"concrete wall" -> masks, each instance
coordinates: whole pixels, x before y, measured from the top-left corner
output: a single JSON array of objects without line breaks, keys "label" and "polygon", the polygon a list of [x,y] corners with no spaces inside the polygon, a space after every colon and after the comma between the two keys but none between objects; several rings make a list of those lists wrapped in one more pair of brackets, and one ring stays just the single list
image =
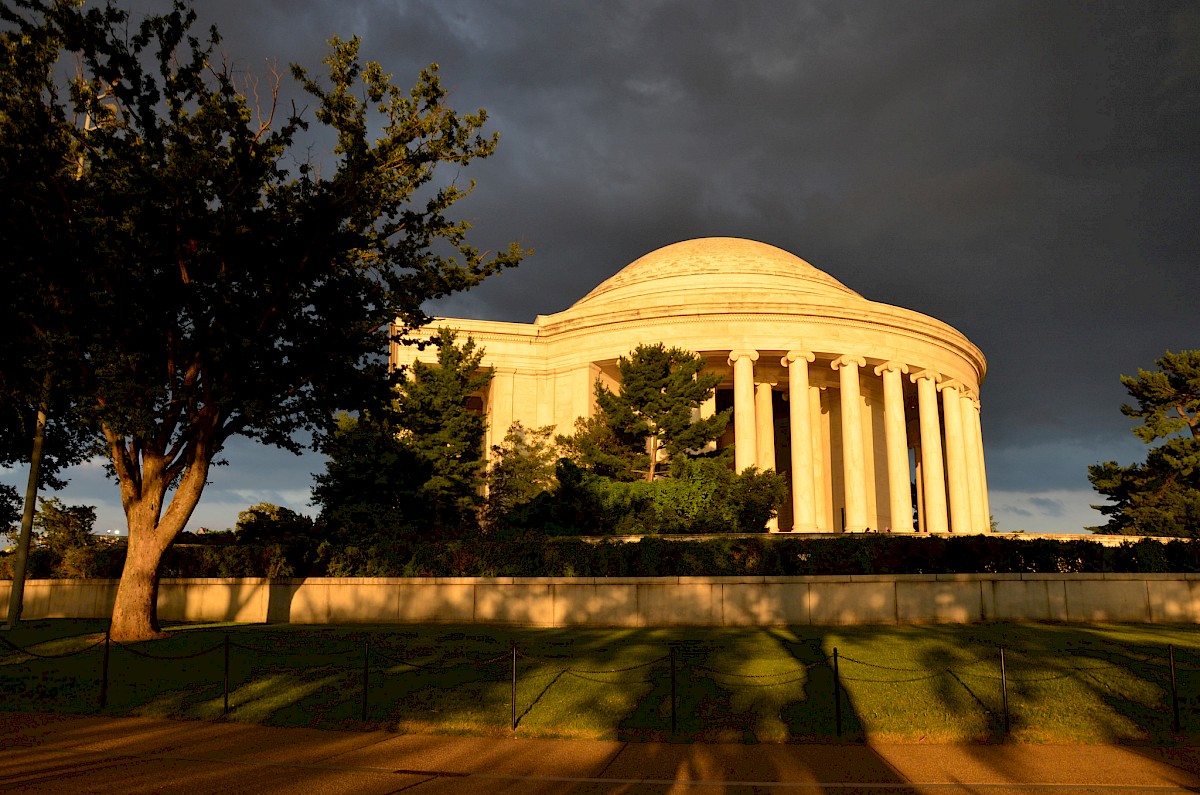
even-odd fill
[{"label": "concrete wall", "polygon": [[[164,579],[160,584],[159,617],[164,620],[306,623],[470,623],[542,626],[733,626],[928,623],[964,623],[987,620],[1089,622],[1200,622],[1200,574],[959,574],[955,575],[878,575],[775,577],[525,578],[316,578],[268,581],[264,579]],[[26,586],[24,618],[93,618],[109,616],[117,588],[116,580],[30,580]],[[10,582],[0,580],[0,603],[6,603]]]}]

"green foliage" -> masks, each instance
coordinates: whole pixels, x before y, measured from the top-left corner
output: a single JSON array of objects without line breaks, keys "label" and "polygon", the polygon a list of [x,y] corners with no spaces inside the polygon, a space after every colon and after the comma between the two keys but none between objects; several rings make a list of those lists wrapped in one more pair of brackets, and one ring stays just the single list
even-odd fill
[{"label": "green foliage", "polygon": [[38,543],[44,546],[57,556],[64,556],[72,550],[89,547],[95,544],[97,539],[92,533],[96,518],[96,510],[93,506],[81,505],[67,505],[57,498],[44,499],[40,498],[37,512],[34,517],[34,531],[38,537]]},{"label": "green foliage", "polygon": [[[675,460],[691,450],[697,450],[719,437],[728,421],[729,412],[702,419],[694,419],[694,413],[712,394],[720,379],[720,375],[701,373],[706,363],[694,353],[660,344],[640,345],[628,356],[619,358],[620,385],[617,393],[613,393],[598,380],[596,384],[597,422],[576,429],[594,433],[594,441],[580,441],[581,448],[596,448],[607,456],[596,461],[602,466],[617,468],[625,478],[639,477],[652,482],[658,477],[661,459]],[[622,466],[614,467],[610,456],[621,458]],[[602,429],[612,436],[603,435]]]},{"label": "green foliage", "polygon": [[417,491],[425,476],[416,455],[402,441],[391,410],[384,410],[355,417],[343,413],[337,417],[335,428],[322,439],[321,449],[328,457],[324,472],[315,476],[312,501],[321,508],[319,522],[328,529],[328,533],[348,544],[358,543],[388,533],[400,535],[415,531],[413,524],[417,501]]},{"label": "green foliage", "polygon": [[[12,0],[0,6],[6,77],[0,90],[0,197],[0,284],[6,285],[0,315],[21,341],[34,339],[33,372],[51,360],[70,367],[72,388],[117,477],[130,525],[131,564],[139,577],[154,577],[162,553],[186,524],[207,482],[209,468],[232,436],[243,436],[298,452],[297,432],[322,432],[336,411],[377,406],[389,387],[383,348],[427,323],[426,302],[477,284],[525,255],[516,244],[489,258],[467,243],[468,223],[450,217],[455,204],[471,191],[457,180],[462,167],[493,152],[498,138],[482,134],[486,113],[460,115],[449,107],[435,64],[422,71],[411,89],[396,86],[377,64],[360,64],[358,40],[331,39],[324,78],[292,66],[291,76],[309,97],[286,108],[256,102],[288,88],[269,79],[261,86],[232,67],[239,59],[217,57],[216,30],[204,41],[191,30],[196,15],[181,2],[138,23],[114,5],[80,7],[51,0]],[[117,596],[118,637],[147,637],[155,631],[153,604],[132,605],[123,588]],[[305,150],[313,122],[338,140],[331,163],[315,162]],[[79,66],[68,96],[56,91],[52,72],[60,60]]]},{"label": "green foliage", "polygon": [[69,356],[69,322],[76,317],[76,309],[63,293],[43,280],[48,266],[59,266],[64,273],[85,270],[77,219],[67,214],[65,204],[76,199],[82,187],[76,173],[82,144],[69,130],[54,73],[63,43],[63,32],[47,28],[25,28],[12,22],[18,9],[0,4],[0,95],[0,282],[5,286],[0,298],[0,467],[29,460],[38,410],[45,400],[49,415],[39,472],[41,484],[60,489],[66,484],[56,476],[63,469],[90,456],[94,447],[81,422],[75,376],[79,364]]},{"label": "green foliage", "polygon": [[398,385],[393,403],[357,417],[341,414],[334,429],[323,438],[320,449],[329,457],[324,474],[317,475],[313,501],[321,507],[320,521],[327,536],[341,538],[343,543],[371,544],[400,535],[418,535],[428,538],[453,537],[473,532],[483,479],[483,440],[486,418],[468,405],[471,398],[487,390],[491,369],[480,367],[483,353],[469,338],[460,346],[453,331],[441,329],[434,341],[438,346],[437,365],[416,362],[410,375]]},{"label": "green foliage", "polygon": [[1156,361],[1159,371],[1138,370],[1138,377],[1122,376],[1122,382],[1136,402],[1136,406],[1122,405],[1122,413],[1143,421],[1133,432],[1147,444],[1162,440],[1161,444],[1151,448],[1144,463],[1122,466],[1113,460],[1089,467],[1089,479],[1100,494],[1111,500],[1112,504],[1092,506],[1110,518],[1104,526],[1089,528],[1096,533],[1193,537],[1200,536],[1200,350],[1169,352]]},{"label": "green foliage", "polygon": [[315,545],[315,522],[310,518],[285,507],[263,502],[251,507],[239,513],[235,529],[235,540],[239,545],[301,543]]},{"label": "green foliage", "polygon": [[468,406],[470,398],[486,393],[492,377],[492,369],[482,367],[483,349],[477,348],[471,337],[458,346],[454,331],[442,327],[435,340],[438,350],[437,365],[417,361],[413,365],[411,374],[399,383],[395,411],[403,442],[428,472],[428,476],[418,489],[419,499],[428,507],[429,529],[440,536],[459,534],[475,523],[475,513],[482,500],[480,492],[485,465],[483,442],[487,421],[482,412]]},{"label": "green foliage", "polygon": [[[309,577],[516,576],[528,577],[735,576],[997,573],[1200,573],[1200,541],[1140,539],[1109,548],[1083,537],[1076,541],[996,538],[987,536],[865,535],[837,538],[802,538],[763,534],[747,538],[715,537],[678,540],[647,536],[635,542],[536,537],[432,541],[412,537],[359,545],[321,544],[315,549],[305,544],[176,545],[164,555],[162,575],[182,577]],[[116,577],[120,573],[126,549],[124,542],[101,542],[72,550],[69,560],[42,546],[31,550],[30,577]],[[12,555],[0,556],[0,578],[9,577]]]},{"label": "green foliage", "polygon": [[483,517],[486,531],[490,534],[505,533],[529,524],[539,511],[536,502],[545,500],[557,485],[556,472],[557,450],[552,437],[553,425],[528,430],[518,421],[510,426],[501,444],[492,446],[492,461],[487,473],[488,498]]},{"label": "green foliage", "polygon": [[12,543],[16,543],[19,529],[18,524],[20,520],[22,503],[15,488],[7,484],[0,484],[0,534],[8,537]]},{"label": "green foliage", "polygon": [[672,465],[672,476],[651,482],[615,480],[583,470],[568,459],[560,460],[558,468],[559,487],[546,502],[548,512],[533,518],[547,534],[576,535],[634,535],[760,532],[786,495],[786,477],[772,471],[760,472],[752,468],[736,475],[722,458],[679,458]]}]

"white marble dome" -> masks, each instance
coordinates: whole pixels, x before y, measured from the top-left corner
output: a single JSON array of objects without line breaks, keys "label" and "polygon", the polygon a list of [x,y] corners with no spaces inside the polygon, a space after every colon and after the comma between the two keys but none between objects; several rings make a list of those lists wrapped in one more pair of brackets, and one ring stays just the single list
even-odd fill
[{"label": "white marble dome", "polygon": [[574,304],[572,308],[593,310],[601,306],[637,303],[644,307],[651,304],[670,305],[715,299],[744,301],[760,295],[806,301],[829,299],[840,301],[862,297],[836,279],[796,255],[771,245],[741,238],[712,237],[683,241],[660,248],[637,259],[603,282]]}]

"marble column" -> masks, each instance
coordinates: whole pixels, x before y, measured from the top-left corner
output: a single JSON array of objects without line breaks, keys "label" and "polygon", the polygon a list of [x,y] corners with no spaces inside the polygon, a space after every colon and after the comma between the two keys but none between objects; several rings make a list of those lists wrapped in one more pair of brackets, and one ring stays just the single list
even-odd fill
[{"label": "marble column", "polygon": [[756,350],[732,350],[727,361],[733,366],[734,376],[734,421],[735,443],[735,468],[739,472],[757,464],[754,382],[753,377],[753,363],[759,358]]},{"label": "marble column", "polygon": [[[761,471],[775,470],[775,452],[772,383],[764,382],[755,385],[755,409],[757,468]],[[766,528],[768,532],[779,532],[778,516],[767,520]]]},{"label": "marble column", "polygon": [[874,368],[874,373],[883,377],[884,396],[885,441],[887,452],[889,499],[891,530],[895,532],[912,532],[912,500],[904,403],[902,375],[908,372],[908,365],[893,361],[888,361]]},{"label": "marble column", "polygon": [[921,449],[922,496],[924,505],[925,531],[931,533],[948,533],[948,521],[946,507],[946,492],[936,383],[941,379],[937,373],[929,370],[920,370],[910,374],[910,380],[916,384],[918,391]]},{"label": "marble column", "polygon": [[950,531],[957,533],[970,533],[972,529],[972,517],[967,480],[966,450],[964,443],[960,382],[953,380],[948,380],[938,385],[942,395],[942,405],[944,413],[945,449],[950,515]]},{"label": "marble column", "polygon": [[772,391],[773,383],[767,382],[755,384],[756,464],[760,471],[775,470],[775,451]]},{"label": "marble column", "polygon": [[972,482],[974,489],[972,495],[977,517],[976,522],[982,532],[991,532],[991,520],[986,478],[985,461],[980,422],[980,401],[972,395],[964,409],[964,415],[967,420],[965,433],[968,451],[968,463],[972,470]]},{"label": "marble column", "polygon": [[924,505],[924,484],[922,472],[922,460],[920,446],[914,448],[914,476],[917,506],[916,510],[917,518],[917,528],[918,532],[928,532],[927,523],[927,518]]},{"label": "marble column", "polygon": [[867,518],[866,473],[861,412],[861,391],[859,379],[859,368],[866,365],[865,358],[843,355],[832,361],[830,366],[839,372],[840,399],[842,430],[843,464],[846,513],[845,532],[863,532],[868,529]]},{"label": "marble column", "polygon": [[813,353],[805,351],[789,351],[781,360],[781,364],[789,370],[789,429],[790,433],[793,524],[793,532],[816,532],[817,509],[813,452],[813,421],[809,391],[809,379],[808,364],[816,358]]}]

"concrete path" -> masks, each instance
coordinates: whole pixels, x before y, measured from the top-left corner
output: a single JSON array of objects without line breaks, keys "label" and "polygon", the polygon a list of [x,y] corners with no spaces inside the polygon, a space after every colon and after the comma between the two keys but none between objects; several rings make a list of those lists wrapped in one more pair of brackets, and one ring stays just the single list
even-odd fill
[{"label": "concrete path", "polygon": [[764,745],[637,743],[404,735],[375,732],[343,732],[165,720],[0,713],[0,792],[45,793],[254,793],[407,793],[423,795],[438,793],[534,793],[887,793],[1200,793],[1200,749],[1093,745],[1086,746]]}]

